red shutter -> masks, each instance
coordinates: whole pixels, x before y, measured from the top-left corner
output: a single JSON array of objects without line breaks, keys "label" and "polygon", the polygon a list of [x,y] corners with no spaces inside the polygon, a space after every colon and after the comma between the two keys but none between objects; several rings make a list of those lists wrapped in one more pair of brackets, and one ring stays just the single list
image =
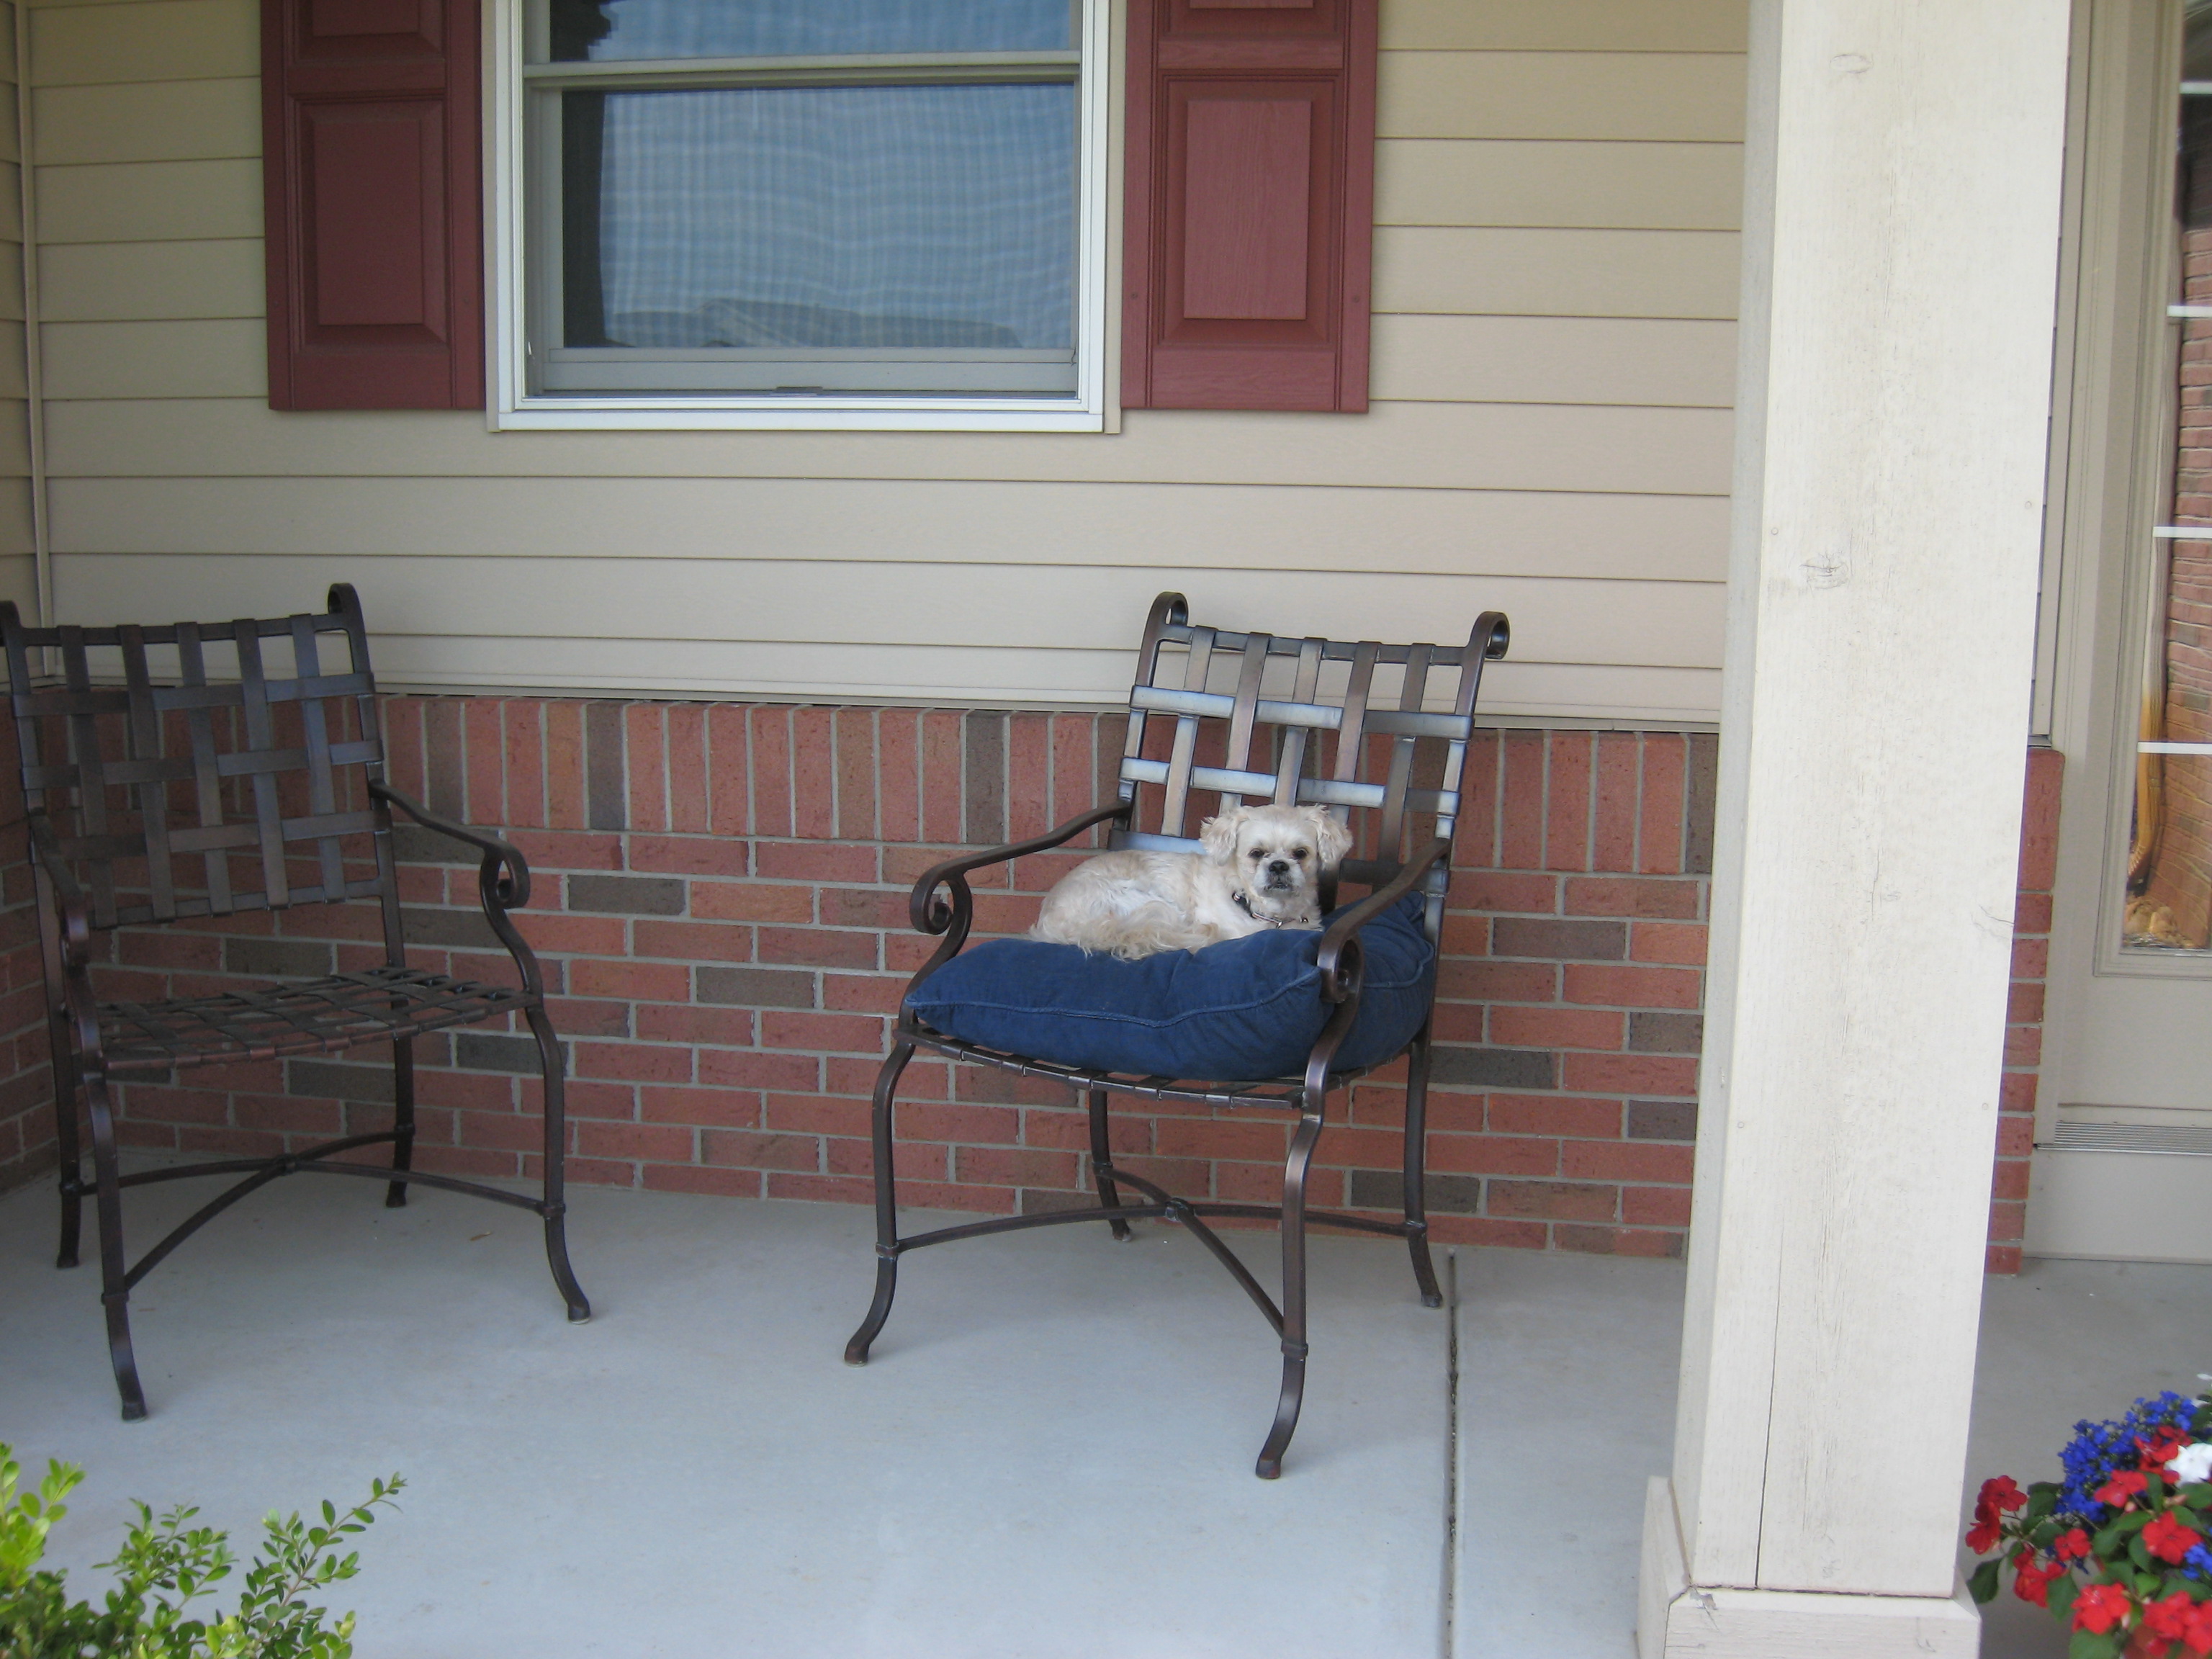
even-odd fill
[{"label": "red shutter", "polygon": [[1378,0],[1133,0],[1131,11],[1122,404],[1131,407],[1364,410],[1367,393]]},{"label": "red shutter", "polygon": [[278,409],[482,408],[483,398],[478,0],[263,0],[263,80],[270,404]]}]

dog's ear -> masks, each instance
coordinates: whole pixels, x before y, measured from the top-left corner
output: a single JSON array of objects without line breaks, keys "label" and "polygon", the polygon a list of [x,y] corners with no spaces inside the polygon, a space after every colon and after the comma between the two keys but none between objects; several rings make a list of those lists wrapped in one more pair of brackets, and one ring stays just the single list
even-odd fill
[{"label": "dog's ear", "polygon": [[1238,833],[1251,809],[1240,806],[1204,820],[1200,829],[1200,839],[1208,854],[1217,860],[1225,861],[1234,858]]},{"label": "dog's ear", "polygon": [[1334,868],[1351,848],[1353,839],[1347,827],[1331,811],[1325,808],[1316,809],[1316,838],[1321,862],[1324,868]]}]

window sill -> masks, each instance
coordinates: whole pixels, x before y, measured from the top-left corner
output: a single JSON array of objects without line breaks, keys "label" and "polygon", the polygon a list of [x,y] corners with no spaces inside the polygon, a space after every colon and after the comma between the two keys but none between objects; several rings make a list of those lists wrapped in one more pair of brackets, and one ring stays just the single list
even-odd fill
[{"label": "window sill", "polygon": [[490,411],[489,426],[496,430],[738,430],[1103,432],[1108,428],[1104,412],[1064,399],[827,399],[798,405],[789,399],[655,399],[542,398]]}]

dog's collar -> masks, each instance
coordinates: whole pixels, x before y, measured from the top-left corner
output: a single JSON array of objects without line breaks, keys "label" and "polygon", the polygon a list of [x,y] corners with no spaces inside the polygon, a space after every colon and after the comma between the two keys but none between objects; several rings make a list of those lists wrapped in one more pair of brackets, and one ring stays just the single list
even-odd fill
[{"label": "dog's collar", "polygon": [[1252,910],[1246,893],[1241,890],[1235,890],[1231,896],[1234,902],[1249,916],[1269,927],[1279,929],[1285,925],[1282,919],[1260,916]]}]

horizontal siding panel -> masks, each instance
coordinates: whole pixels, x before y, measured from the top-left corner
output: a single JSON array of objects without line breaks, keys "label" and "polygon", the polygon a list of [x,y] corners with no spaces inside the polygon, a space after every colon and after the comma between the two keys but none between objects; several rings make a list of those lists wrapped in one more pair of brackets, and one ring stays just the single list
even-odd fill
[{"label": "horizontal siding panel", "polygon": [[1507,575],[1538,570],[1559,578],[1720,581],[1726,573],[1727,502],[1719,498],[1445,491],[1124,484],[568,479],[54,480],[50,488],[55,546],[64,552],[486,556],[543,561],[623,555],[637,561],[764,559],[1119,567],[1172,572],[1188,567]]},{"label": "horizontal siding panel", "polygon": [[266,394],[266,327],[259,319],[48,324],[41,330],[45,392],[49,399],[260,398]]},{"label": "horizontal siding panel", "polygon": [[[12,558],[20,556],[24,566],[29,565],[33,544],[29,481],[16,479],[0,483],[0,553]],[[0,597],[17,597],[27,614],[35,614],[35,601],[21,599],[18,592],[0,593]]]},{"label": "horizontal siding panel", "polygon": [[261,145],[258,77],[108,86],[40,88],[33,92],[34,149],[41,167],[83,163],[258,157]]},{"label": "horizontal siding panel", "polygon": [[[12,163],[21,160],[20,124],[18,100],[23,95],[12,80],[0,82],[0,158]],[[12,51],[12,37],[9,42]]]},{"label": "horizontal siding panel", "polygon": [[[27,396],[27,381],[24,335],[20,328],[0,328],[0,397],[21,398]],[[0,258],[11,256],[1,253]]]},{"label": "horizontal siding panel", "polygon": [[1739,301],[1740,237],[1725,232],[1380,227],[1376,233],[1376,310],[1379,313],[1666,318],[1734,319]]},{"label": "horizontal siding panel", "polygon": [[19,243],[0,256],[0,318],[20,325],[26,314],[25,306],[23,263]]},{"label": "horizontal siding panel", "polygon": [[0,397],[0,480],[10,481],[27,478],[31,471],[29,450],[27,402],[21,398]]},{"label": "horizontal siding panel", "polygon": [[[56,554],[57,605],[64,621],[145,621],[317,610],[331,580],[354,580],[374,628],[396,634],[559,638],[588,616],[593,638],[890,646],[916,642],[976,650],[1001,647],[1109,652],[1130,649],[1152,597],[1169,586],[1188,595],[1193,615],[1231,625],[1265,625],[1279,633],[1460,643],[1481,610],[1504,609],[1513,619],[1515,661],[1712,670],[1721,662],[1723,584],[1568,581],[1541,578],[1273,570],[1261,586],[1247,569],[945,565],[738,560],[659,563],[641,557],[568,559],[549,564],[539,580],[518,584],[509,559],[395,556],[374,562],[313,556]],[[81,607],[82,599],[106,606],[109,616]]]},{"label": "horizontal siding panel", "polygon": [[41,248],[40,260],[42,316],[56,321],[131,320],[258,317],[266,308],[261,240],[256,239],[199,242],[180,241],[122,245],[76,244]]},{"label": "horizontal siding panel", "polygon": [[[35,619],[38,614],[37,587],[34,557],[28,552],[0,554],[0,599],[12,600],[27,618]],[[13,545],[6,540],[14,515],[3,502],[0,502],[0,545]]]},{"label": "horizontal siding panel", "polygon": [[31,14],[31,60],[34,85],[47,86],[191,80],[257,76],[259,71],[258,12],[252,0],[154,0],[149,3],[118,3],[84,7],[35,6]]},{"label": "horizontal siding panel", "polygon": [[11,160],[0,163],[0,239],[20,249],[22,239],[21,170],[18,165]]},{"label": "horizontal siding panel", "polygon": [[1376,210],[1377,225],[1486,226],[1674,230],[1735,230],[1741,222],[1742,177],[1741,147],[1732,144],[1495,140],[1397,139],[1378,143]]},{"label": "horizontal siding panel", "polygon": [[1736,53],[1387,52],[1381,55],[1377,131],[1382,137],[1738,142],[1743,137],[1746,58]]},{"label": "horizontal siding panel", "polygon": [[1730,322],[1630,319],[1406,315],[1377,315],[1373,325],[1373,395],[1381,399],[1731,407],[1735,372],[1735,325]]},{"label": "horizontal siding panel", "polygon": [[[480,416],[404,411],[287,415],[238,399],[179,404],[50,404],[51,469],[57,476],[441,476],[882,477],[1293,484],[1723,495],[1729,487],[1733,422],[1725,410],[1425,404],[1381,404],[1366,416],[1132,411],[1119,438],[1065,434],[760,433],[487,433]],[[190,245],[149,245],[140,254]]]},{"label": "horizontal siding panel", "polygon": [[42,245],[80,243],[259,238],[263,231],[262,174],[258,159],[127,163],[39,167],[38,172],[40,233]]},{"label": "horizontal siding panel", "polygon": [[1742,52],[1747,45],[1748,0],[1391,0],[1382,9],[1382,44],[1386,50],[1463,50],[1571,52]]}]

